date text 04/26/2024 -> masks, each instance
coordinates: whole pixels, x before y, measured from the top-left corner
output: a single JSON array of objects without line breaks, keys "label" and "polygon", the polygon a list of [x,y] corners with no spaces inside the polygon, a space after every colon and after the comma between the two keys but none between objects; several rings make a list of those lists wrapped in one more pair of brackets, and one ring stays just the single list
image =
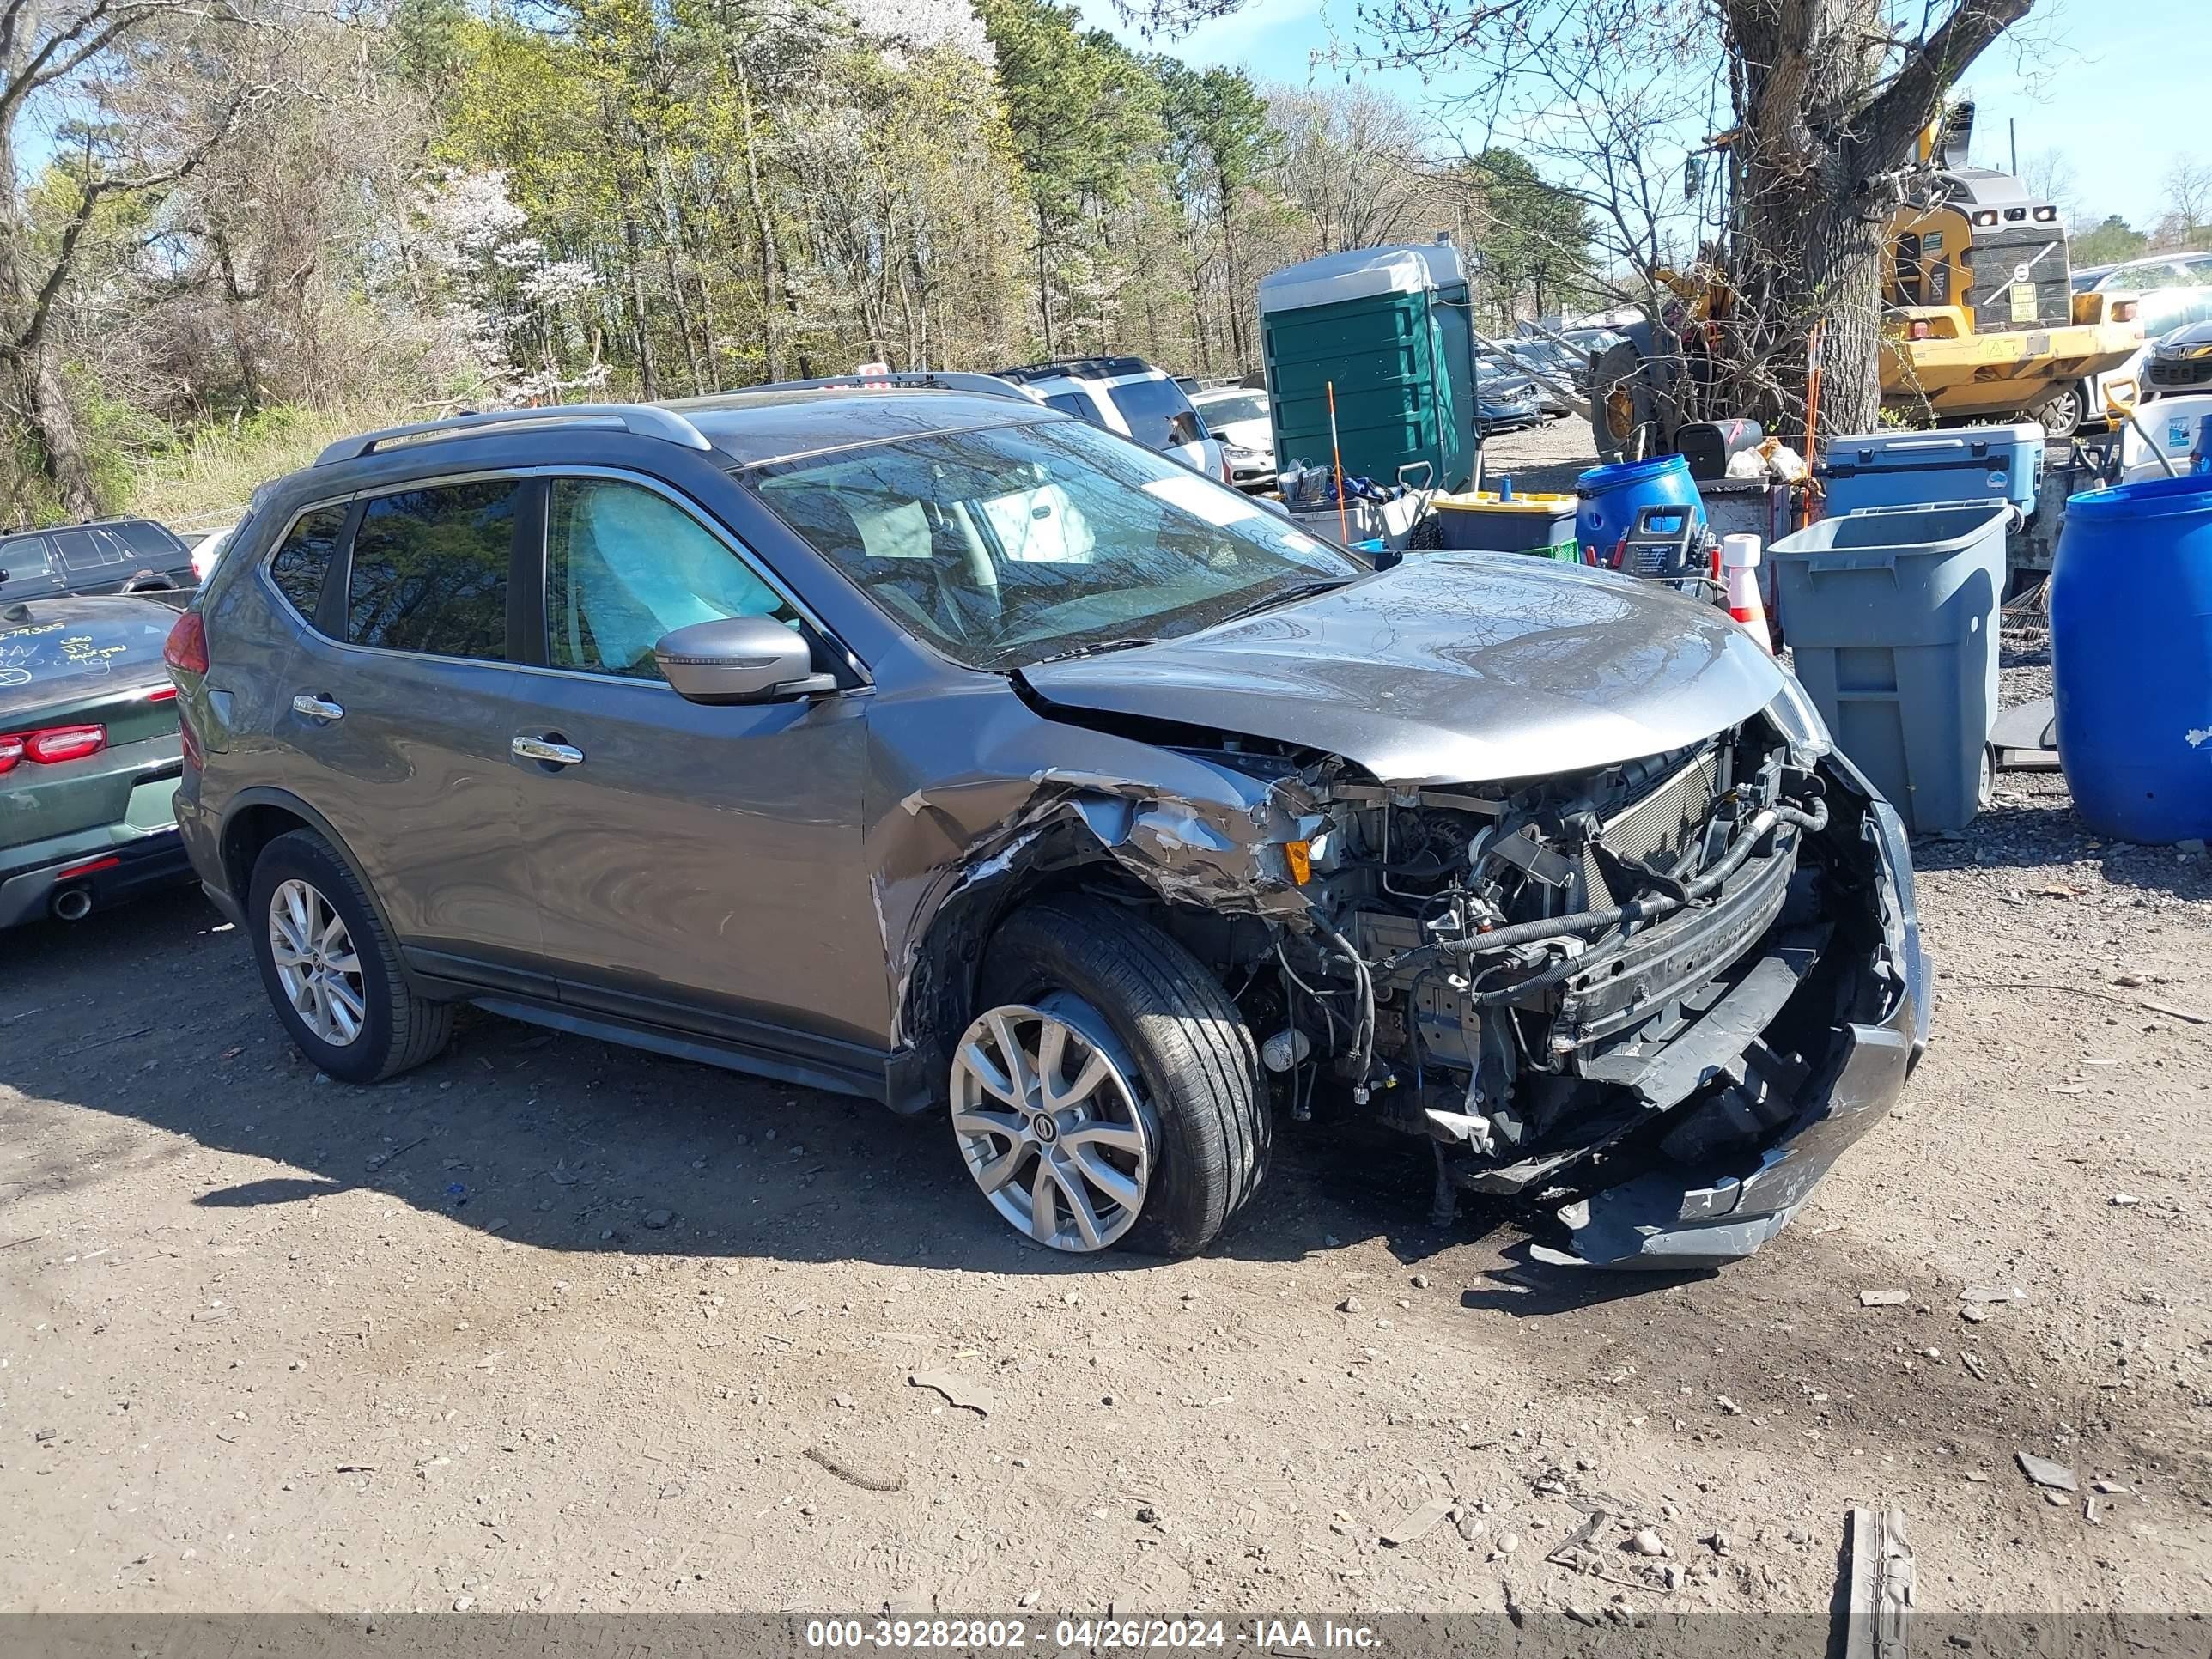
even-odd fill
[{"label": "date text 04/26/2024", "polygon": [[1024,1619],[811,1619],[805,1626],[805,1644],[817,1650],[1043,1650],[1085,1652],[1136,1650],[1221,1650],[1243,1647],[1300,1652],[1372,1650],[1378,1645],[1376,1632],[1364,1624],[1291,1618],[1232,1621],[1198,1619],[1060,1619],[1048,1625]]}]

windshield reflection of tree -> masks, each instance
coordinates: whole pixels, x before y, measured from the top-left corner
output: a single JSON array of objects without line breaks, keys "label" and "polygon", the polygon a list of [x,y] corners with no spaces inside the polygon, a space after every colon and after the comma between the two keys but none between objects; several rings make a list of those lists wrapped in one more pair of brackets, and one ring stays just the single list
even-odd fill
[{"label": "windshield reflection of tree", "polygon": [[1200,475],[1075,422],[1004,426],[886,443],[868,451],[761,468],[760,494],[788,523],[895,616],[970,666],[1001,667],[1085,644],[1123,637],[1172,638],[1208,625],[1277,591],[1359,574],[1364,568]]}]

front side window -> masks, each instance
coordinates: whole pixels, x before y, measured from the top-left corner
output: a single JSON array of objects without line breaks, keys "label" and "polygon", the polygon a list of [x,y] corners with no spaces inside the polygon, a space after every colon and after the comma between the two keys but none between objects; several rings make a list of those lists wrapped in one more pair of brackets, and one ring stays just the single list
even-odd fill
[{"label": "front side window", "polygon": [[347,639],[352,643],[390,650],[495,661],[507,660],[506,615],[508,573],[520,483],[511,479],[421,487],[369,500],[355,537],[347,599]]},{"label": "front side window", "polygon": [[953,659],[979,670],[1004,670],[1097,644],[1179,636],[1319,586],[1337,585],[1368,572],[1367,565],[1300,532],[1285,519],[1174,462],[1083,424],[1045,421],[900,439],[835,453],[758,465],[743,474],[765,502],[890,617]]},{"label": "front side window", "polygon": [[1183,392],[1171,380],[1163,377],[1133,380],[1107,386],[1108,395],[1122,416],[1136,441],[1155,449],[1195,441],[1199,434],[1192,407]]},{"label": "front side window", "polygon": [[11,600],[35,594],[42,596],[65,591],[60,574],[50,556],[46,541],[41,537],[31,536],[0,543],[0,593]]},{"label": "front side window", "polygon": [[288,534],[270,563],[270,578],[302,619],[313,623],[329,567],[336,555],[347,514],[346,506],[340,504],[320,508],[301,516]]},{"label": "front side window", "polygon": [[[795,627],[799,618],[791,606],[728,545],[683,508],[657,492],[611,479],[556,479],[552,487],[547,525],[546,595],[548,661],[555,666],[647,679],[662,678],[653,659],[653,646],[668,632],[694,623],[742,616],[769,616]],[[915,551],[910,515],[891,510],[874,517],[866,531],[885,556],[927,556],[926,532]]]}]

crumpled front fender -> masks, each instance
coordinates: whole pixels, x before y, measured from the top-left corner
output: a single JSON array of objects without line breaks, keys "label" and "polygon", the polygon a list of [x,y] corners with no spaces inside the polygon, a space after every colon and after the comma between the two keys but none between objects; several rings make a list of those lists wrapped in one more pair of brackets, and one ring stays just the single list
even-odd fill
[{"label": "crumpled front fender", "polygon": [[[1250,769],[1200,753],[1042,718],[1022,699],[1005,691],[974,699],[972,721],[949,720],[941,701],[906,722],[895,698],[872,714],[872,742],[878,745],[877,778],[927,778],[886,796],[869,826],[872,891],[890,972],[894,1055],[931,1059],[962,979],[971,972],[983,937],[1031,878],[1084,865],[1109,866],[1167,903],[1296,924],[1310,908],[1291,870],[1286,844],[1319,834],[1327,821],[1322,805],[1294,770],[1255,758]],[[927,1079],[893,1081],[894,1104],[913,1104]]]}]

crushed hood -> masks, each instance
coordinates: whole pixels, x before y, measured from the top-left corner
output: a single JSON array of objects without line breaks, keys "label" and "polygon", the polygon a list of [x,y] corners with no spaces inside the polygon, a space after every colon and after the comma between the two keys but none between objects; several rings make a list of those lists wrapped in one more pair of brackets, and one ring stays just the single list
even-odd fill
[{"label": "crushed hood", "polygon": [[1587,769],[1681,747],[1746,719],[1778,694],[1783,671],[1721,611],[1648,583],[1522,555],[1418,555],[1400,568],[1249,619],[1132,650],[1026,668],[1022,676],[1047,703],[1249,734],[1342,756],[1387,783],[1485,782]]}]

